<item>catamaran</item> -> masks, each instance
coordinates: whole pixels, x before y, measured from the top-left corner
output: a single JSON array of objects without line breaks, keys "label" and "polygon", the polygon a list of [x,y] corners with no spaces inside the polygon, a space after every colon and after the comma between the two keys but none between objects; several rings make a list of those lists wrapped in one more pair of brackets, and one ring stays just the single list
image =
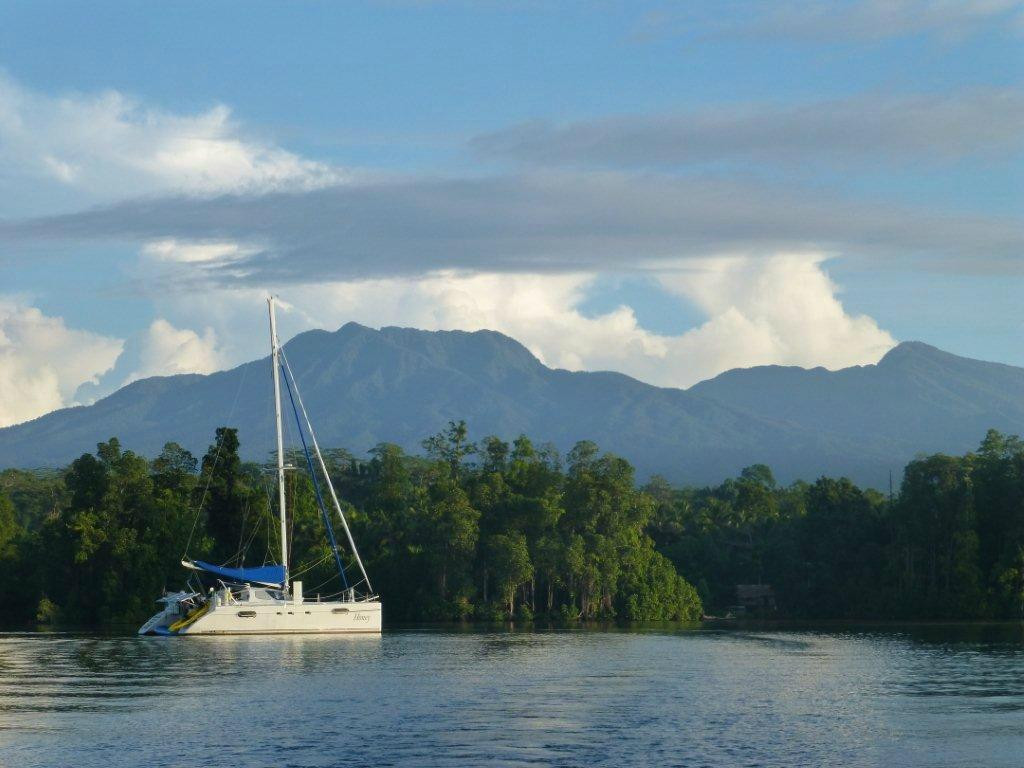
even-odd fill
[{"label": "catamaran", "polygon": [[[183,559],[182,564],[190,573],[191,589],[166,594],[157,602],[164,606],[137,631],[141,635],[298,634],[381,633],[382,605],[374,592],[332,483],[294,377],[277,335],[275,300],[271,296],[268,300],[276,430],[276,465],[281,550],[280,564],[254,567],[226,567],[199,560]],[[314,490],[343,589],[334,599],[304,598],[302,581],[289,581],[284,448],[282,422],[281,379],[285,383]],[[350,586],[314,465],[314,456],[362,579]]]}]

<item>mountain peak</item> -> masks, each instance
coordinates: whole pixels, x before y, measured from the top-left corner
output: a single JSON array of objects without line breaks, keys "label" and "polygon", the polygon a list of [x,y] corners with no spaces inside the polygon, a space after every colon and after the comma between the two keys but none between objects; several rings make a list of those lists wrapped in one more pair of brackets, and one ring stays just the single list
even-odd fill
[{"label": "mountain peak", "polygon": [[336,332],[340,334],[345,333],[357,333],[366,331],[375,332],[374,329],[354,321],[348,321],[338,328]]},{"label": "mountain peak", "polygon": [[466,331],[460,330],[426,331],[412,328],[389,326],[380,329],[380,334],[391,341],[418,352],[441,364],[460,370],[473,371],[479,374],[493,375],[512,370],[534,372],[544,367],[534,354],[518,341],[497,331],[489,330]]},{"label": "mountain peak", "polygon": [[947,371],[972,372],[984,370],[990,373],[1000,371],[1003,375],[1021,370],[1014,366],[955,354],[918,341],[908,341],[899,344],[888,352],[878,363],[879,368],[911,370],[922,366],[934,371],[940,369]]},{"label": "mountain peak", "polygon": [[917,358],[933,358],[956,357],[933,346],[919,341],[905,341],[898,344],[887,352],[879,361],[878,365],[890,365],[905,360]]}]

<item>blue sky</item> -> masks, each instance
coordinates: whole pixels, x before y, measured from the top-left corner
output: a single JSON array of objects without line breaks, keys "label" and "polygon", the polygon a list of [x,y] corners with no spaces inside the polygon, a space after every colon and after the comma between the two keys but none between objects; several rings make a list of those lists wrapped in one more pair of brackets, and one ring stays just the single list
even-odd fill
[{"label": "blue sky", "polygon": [[125,4],[0,3],[0,369],[0,426],[96,397],[140,376],[216,369],[261,354],[262,295],[271,290],[290,302],[285,331],[356,321],[438,328],[496,328],[517,337],[552,366],[615,369],[664,386],[686,386],[729,367],[770,363],[835,367],[873,362],[898,340],[920,339],[957,353],[1023,365],[1024,214],[1024,7],[1010,0],[850,0],[774,2],[285,2]]}]

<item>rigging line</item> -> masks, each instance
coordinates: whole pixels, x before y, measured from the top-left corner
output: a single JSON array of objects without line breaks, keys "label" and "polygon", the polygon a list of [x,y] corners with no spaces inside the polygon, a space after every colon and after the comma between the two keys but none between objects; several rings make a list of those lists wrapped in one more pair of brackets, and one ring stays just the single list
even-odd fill
[{"label": "rigging line", "polygon": [[[294,472],[286,472],[290,469],[295,469],[298,463],[294,455],[298,451],[293,447],[296,443],[291,427],[291,422],[285,418],[283,413],[282,427],[284,436],[283,445],[288,447],[284,450],[285,460],[285,484],[286,492],[285,515],[288,527],[287,534],[289,542],[294,542],[294,536],[296,520],[294,507],[298,494]],[[292,510],[289,518],[288,510]]]},{"label": "rigging line", "polygon": [[316,454],[335,508],[338,513],[350,547],[370,591],[372,591],[369,578],[360,556],[346,518],[340,504],[321,452],[310,420],[305,408],[287,357],[282,347],[280,354],[286,374],[286,378],[291,377],[292,382],[295,386],[295,393]]},{"label": "rigging line", "polygon": [[[367,583],[365,579],[360,579],[360,580],[351,584],[351,588],[357,588],[361,586],[362,585]],[[367,586],[369,586],[368,583]]]},{"label": "rigging line", "polygon": [[258,521],[253,526],[248,538],[243,544],[240,540],[239,550],[236,552],[235,557],[239,559],[239,566],[244,568],[244,559],[259,530],[259,524]]},{"label": "rigging line", "polygon": [[238,559],[238,565],[241,567],[244,561],[244,556],[253,539],[258,528],[258,521],[253,526],[252,533],[249,534],[249,539],[245,541],[244,530],[245,521],[249,518],[249,512],[252,508],[251,504],[247,501],[242,517],[243,527],[240,533],[239,545],[234,554],[225,561],[222,565],[228,565],[234,560]]},{"label": "rigging line", "polygon": [[[274,536],[278,535],[273,529],[272,523],[273,511],[273,503],[269,487],[266,481],[266,474],[261,472],[261,484],[265,493],[268,503],[267,510],[268,514],[263,516],[268,528],[267,536],[268,548],[274,544]],[[264,553],[264,560],[263,564],[266,565],[269,555],[269,551]]]},{"label": "rigging line", "polygon": [[244,562],[244,554],[243,545],[245,533],[245,526],[248,516],[250,505],[248,500],[243,511],[239,535],[238,547],[233,558],[239,558],[239,567],[241,567]]},{"label": "rigging line", "polygon": [[319,566],[331,558],[330,554],[326,554],[316,561],[299,569],[299,571],[291,574],[294,577],[299,576]]},{"label": "rigging line", "polygon": [[[286,499],[290,498],[292,503],[286,505],[285,513],[288,524],[288,541],[294,543],[295,510],[297,494],[296,490],[295,473],[285,474]],[[287,518],[287,511],[290,506],[292,513],[290,519]]]},{"label": "rigging line", "polygon": [[[334,578],[332,576],[322,582],[311,589],[310,591],[314,592],[330,582]],[[337,593],[332,593],[327,597],[331,597],[337,595],[342,594],[342,592],[335,592]],[[342,591],[347,591],[348,587],[345,588],[347,589]]]},{"label": "rigging line", "polygon": [[[215,455],[214,463],[207,478],[207,482],[195,514],[189,536],[186,543],[185,551],[183,552],[182,559],[187,559],[189,549],[194,536],[197,523],[207,496],[214,472],[217,466],[223,446],[223,441],[218,441],[217,451]],[[246,379],[249,367],[247,364],[243,368],[243,372],[234,396],[231,408],[229,409],[227,421],[230,422],[236,409],[241,391]]]},{"label": "rigging line", "polygon": [[[369,587],[368,581],[364,578],[356,582],[350,584],[349,586],[354,589],[360,586],[365,583]],[[349,566],[346,566],[346,575],[348,570],[353,566],[350,562]]]},{"label": "rigging line", "polygon": [[[335,535],[321,494],[319,482],[316,476],[299,417],[288,376],[283,366],[281,366],[286,387],[295,417],[298,431],[314,488],[317,502],[325,524],[338,570],[345,588],[349,588],[347,577],[341,560]],[[324,479],[329,483],[329,477]]]}]

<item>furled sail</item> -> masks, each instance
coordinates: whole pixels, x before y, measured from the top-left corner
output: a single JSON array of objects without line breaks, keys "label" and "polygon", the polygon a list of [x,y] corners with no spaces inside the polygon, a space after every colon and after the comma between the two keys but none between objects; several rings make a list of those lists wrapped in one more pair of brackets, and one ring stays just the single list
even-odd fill
[{"label": "furled sail", "polygon": [[199,560],[190,562],[183,561],[184,565],[195,570],[204,572],[230,583],[253,584],[270,587],[282,588],[285,578],[285,568],[281,565],[267,565],[256,567],[233,568],[213,565]]}]

